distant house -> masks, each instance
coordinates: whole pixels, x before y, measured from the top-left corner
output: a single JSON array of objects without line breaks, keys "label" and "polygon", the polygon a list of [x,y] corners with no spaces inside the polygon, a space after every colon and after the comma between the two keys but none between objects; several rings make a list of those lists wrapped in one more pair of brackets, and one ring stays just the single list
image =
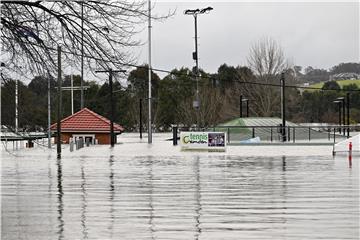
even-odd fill
[{"label": "distant house", "polygon": [[[69,143],[70,138],[77,139],[83,139],[84,141],[95,142],[96,139],[99,144],[110,144],[110,120],[92,111],[87,108],[83,108],[83,109],[61,120],[61,138],[63,143]],[[124,128],[118,124],[114,123],[114,133],[117,135],[123,132]],[[57,132],[57,125],[56,123],[51,126],[51,132]]]},{"label": "distant house", "polygon": [[334,74],[330,76],[329,81],[342,80],[349,80],[347,79],[353,80],[360,79],[360,74],[354,73],[337,73],[339,74]]}]

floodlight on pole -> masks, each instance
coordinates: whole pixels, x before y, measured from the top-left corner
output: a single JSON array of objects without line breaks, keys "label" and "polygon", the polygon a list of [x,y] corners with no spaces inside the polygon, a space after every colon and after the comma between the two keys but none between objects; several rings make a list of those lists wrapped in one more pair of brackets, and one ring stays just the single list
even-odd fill
[{"label": "floodlight on pole", "polygon": [[188,9],[184,11],[184,14],[187,15],[191,15],[194,17],[195,35],[195,52],[193,52],[193,60],[195,60],[196,66],[196,70],[195,68],[196,74],[195,72],[196,84],[196,99],[193,104],[193,106],[197,111],[197,127],[199,127],[199,121],[200,123],[199,114],[200,105],[199,96],[199,74],[198,57],[197,30],[197,16],[200,14],[206,14],[210,12],[210,11],[214,9],[211,7],[206,7],[208,8],[198,9]]}]

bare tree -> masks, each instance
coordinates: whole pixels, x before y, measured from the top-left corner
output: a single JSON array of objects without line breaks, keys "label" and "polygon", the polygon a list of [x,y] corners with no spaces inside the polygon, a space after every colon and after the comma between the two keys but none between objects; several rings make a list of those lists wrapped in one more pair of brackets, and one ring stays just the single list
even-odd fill
[{"label": "bare tree", "polygon": [[[220,89],[215,89],[210,86],[203,86],[201,90],[200,95],[201,108],[199,109],[200,121],[200,127],[206,127],[213,126],[223,121],[222,113],[225,108],[226,103],[224,99],[223,95]],[[197,112],[192,106],[192,98],[187,98],[182,101],[179,106],[177,112],[183,124],[190,126],[197,121]]]},{"label": "bare tree", "polygon": [[[147,14],[146,1],[105,0],[103,1],[1,1],[1,18],[2,62],[6,62],[7,67],[14,69],[22,65],[24,71],[29,71],[40,73],[45,69],[54,70],[56,59],[56,46],[61,44],[63,52],[63,58],[68,64],[79,66],[83,49],[85,58],[85,63],[91,70],[95,58],[97,64],[103,67],[118,66],[134,61],[129,51],[129,47],[137,46],[141,43],[134,39],[134,35],[143,29],[142,23],[146,21]],[[163,16],[155,19],[166,18]]]},{"label": "bare tree", "polygon": [[[284,56],[283,50],[277,42],[270,38],[262,39],[251,47],[248,59],[248,65],[254,75],[256,82],[271,84],[279,84],[280,73],[289,68],[289,65]],[[279,93],[279,88],[268,86],[252,84],[243,84],[242,89],[250,100],[252,108],[252,112],[259,116],[271,116],[278,111],[280,94]]]}]

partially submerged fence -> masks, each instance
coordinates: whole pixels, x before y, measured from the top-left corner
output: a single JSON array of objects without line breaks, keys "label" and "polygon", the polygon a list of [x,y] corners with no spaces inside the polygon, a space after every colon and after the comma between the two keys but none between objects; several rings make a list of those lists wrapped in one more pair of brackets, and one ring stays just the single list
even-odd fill
[{"label": "partially submerged fence", "polygon": [[[179,127],[175,127],[176,131],[204,131],[225,132],[227,135],[227,141],[229,144],[246,143],[251,139],[256,139],[263,143],[289,142],[296,143],[312,142],[331,143],[337,142],[347,138],[355,133],[360,131],[360,126],[352,125],[347,125],[339,126],[335,125],[331,126],[299,126],[286,126],[285,128],[281,126],[219,126],[207,128]],[[177,137],[174,131],[174,139]]]}]

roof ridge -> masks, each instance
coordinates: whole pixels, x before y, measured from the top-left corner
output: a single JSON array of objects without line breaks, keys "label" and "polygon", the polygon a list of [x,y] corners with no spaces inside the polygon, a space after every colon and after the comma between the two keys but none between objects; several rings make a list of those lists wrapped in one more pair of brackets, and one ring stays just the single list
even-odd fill
[{"label": "roof ridge", "polygon": [[[77,112],[61,120],[61,124],[63,124],[67,121],[71,121],[74,117],[76,119],[77,116],[85,112],[89,114],[96,119],[106,124],[106,125],[110,125],[111,123],[111,121],[105,117],[87,108],[83,108]],[[123,127],[119,124],[114,122],[114,127],[120,130],[121,131],[123,131]],[[57,122],[56,122],[49,127],[52,128],[56,126],[57,124]]]},{"label": "roof ridge", "polygon": [[[60,122],[61,123],[68,120],[69,119],[70,119],[78,115],[82,112],[86,110],[84,109],[90,110],[86,108],[84,108],[82,109],[77,112],[62,119]],[[56,125],[57,125],[57,121],[51,125],[50,128],[51,128]]]},{"label": "roof ridge", "polygon": [[[93,114],[92,115],[105,122],[108,124],[112,123],[111,122],[110,120],[103,116],[102,116],[99,114],[89,109],[87,109],[89,113]],[[114,122],[114,125],[119,125],[117,126],[121,127],[120,125]]]}]

